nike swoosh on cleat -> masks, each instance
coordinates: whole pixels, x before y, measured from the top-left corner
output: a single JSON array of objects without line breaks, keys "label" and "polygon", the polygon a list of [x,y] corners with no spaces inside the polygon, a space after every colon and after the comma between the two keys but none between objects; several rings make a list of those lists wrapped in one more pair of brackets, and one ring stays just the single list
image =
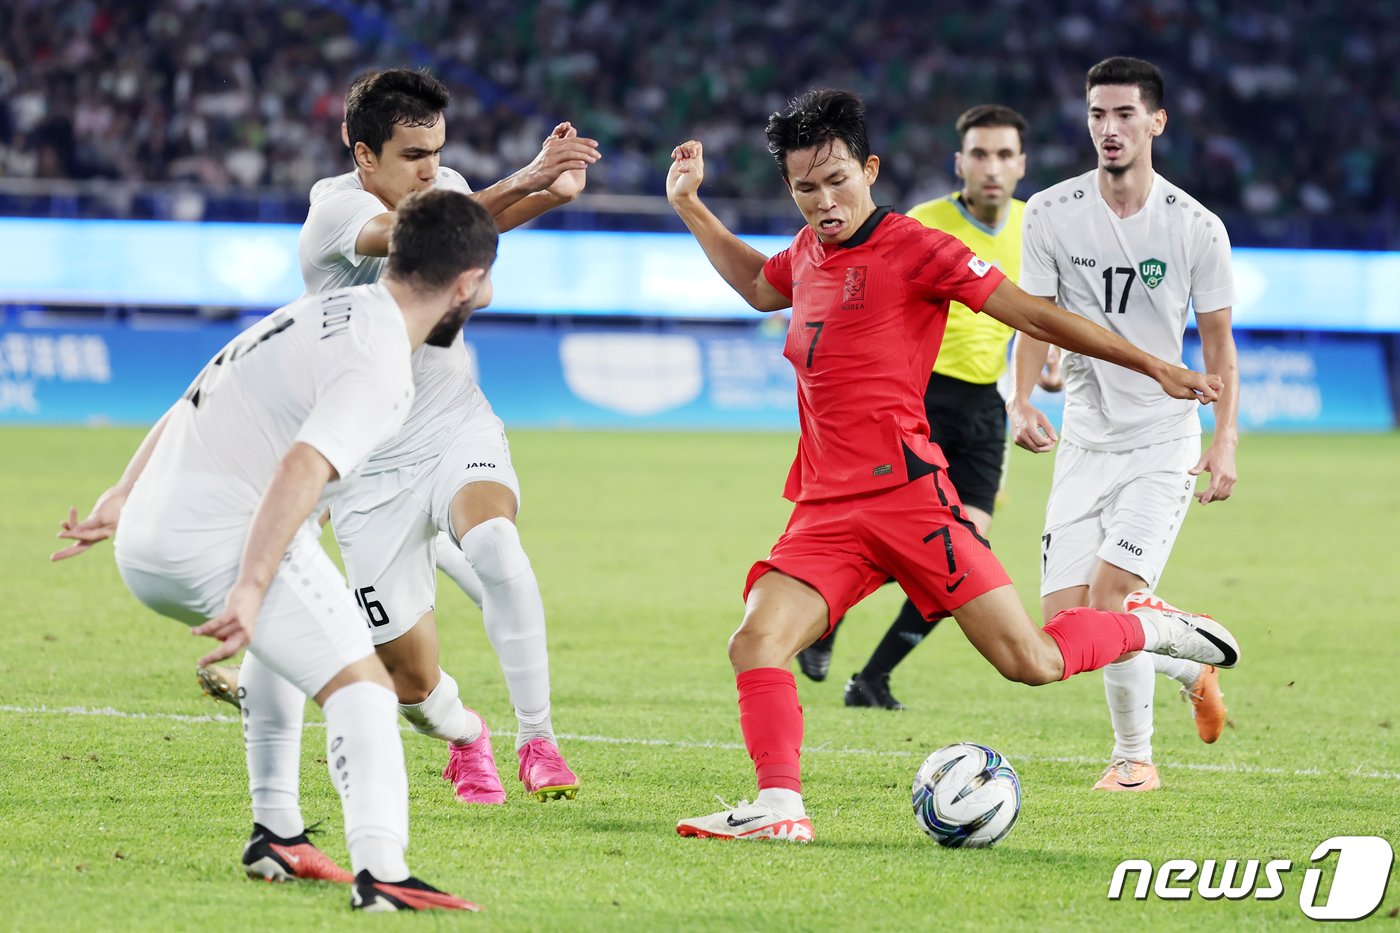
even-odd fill
[{"label": "nike swoosh on cleat", "polygon": [[945,584],[945,588],[949,594],[953,593],[969,575],[970,571],[963,574],[955,583],[949,584]]},{"label": "nike swoosh on cleat", "polygon": [[762,814],[737,821],[731,813],[726,819],[727,824],[731,827],[738,827],[764,818]]},{"label": "nike swoosh on cleat", "polygon": [[1127,782],[1119,781],[1118,784],[1123,787],[1135,787],[1140,786],[1146,783],[1145,779],[1144,781],[1132,782],[1131,783]]},{"label": "nike swoosh on cleat", "polygon": [[1236,664],[1238,656],[1234,649],[1227,643],[1212,634],[1204,628],[1196,628],[1197,632],[1204,637],[1222,653],[1223,660],[1215,664],[1219,667],[1230,668]]}]

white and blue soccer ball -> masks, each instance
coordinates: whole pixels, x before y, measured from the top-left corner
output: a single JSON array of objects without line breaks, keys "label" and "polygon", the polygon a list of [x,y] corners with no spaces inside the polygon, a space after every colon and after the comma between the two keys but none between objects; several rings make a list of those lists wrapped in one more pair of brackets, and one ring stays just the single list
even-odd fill
[{"label": "white and blue soccer ball", "polygon": [[1017,820],[1021,806],[1021,790],[1019,778],[1012,765],[993,749],[974,743],[959,743],[941,748],[928,757],[918,770],[912,786],[913,811],[920,828],[942,846],[979,848],[995,844],[1009,833]]}]

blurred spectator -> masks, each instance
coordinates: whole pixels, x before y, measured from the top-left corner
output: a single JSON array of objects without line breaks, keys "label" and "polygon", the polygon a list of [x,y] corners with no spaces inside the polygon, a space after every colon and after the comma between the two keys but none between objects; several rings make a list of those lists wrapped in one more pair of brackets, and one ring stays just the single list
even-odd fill
[{"label": "blurred spectator", "polygon": [[964,0],[927,9],[898,0],[847,0],[833,3],[652,0],[425,0],[326,0],[293,4],[276,0],[9,0],[0,5],[0,176],[194,181],[207,186],[307,188],[316,178],[350,166],[339,137],[343,89],[368,68],[407,64],[428,66],[453,88],[446,161],[483,185],[530,160],[553,122],[566,118],[603,142],[607,157],[589,182],[592,191],[659,194],[672,145],[692,135],[703,139],[714,168],[705,189],[716,196],[768,199],[782,196],[761,136],[766,117],[791,95],[815,85],[848,87],[867,98],[874,147],[883,157],[880,198],[904,205],[951,188],[952,121],[970,104],[997,100],[1016,107],[1030,118],[1032,159],[1023,194],[1092,163],[1084,122],[1082,82],[1086,67],[1111,54],[1137,54],[1155,61],[1166,72],[1170,126],[1157,152],[1159,169],[1221,210],[1265,215],[1395,214],[1400,185],[1400,4],[1363,0],[1122,3],[1118,0]]}]

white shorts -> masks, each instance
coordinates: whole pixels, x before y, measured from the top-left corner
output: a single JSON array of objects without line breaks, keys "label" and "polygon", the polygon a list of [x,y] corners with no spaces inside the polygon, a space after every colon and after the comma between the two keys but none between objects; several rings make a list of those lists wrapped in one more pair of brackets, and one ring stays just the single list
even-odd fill
[{"label": "white shorts", "polygon": [[1200,437],[1192,436],[1123,452],[1093,451],[1062,440],[1057,454],[1042,543],[1041,597],[1066,588],[1089,585],[1099,559],[1139,576],[1152,590],[1158,583],[1187,512],[1196,478],[1188,473],[1200,457]]},{"label": "white shorts", "polygon": [[436,574],[436,540],[442,531],[456,544],[458,536],[451,527],[451,501],[459,490],[472,482],[491,481],[508,487],[520,503],[519,482],[512,464],[501,419],[489,414],[468,421],[437,460],[356,478],[331,504],[331,519],[354,597],[369,624],[374,645],[390,642],[408,632],[435,604]]},{"label": "white shorts", "polygon": [[[342,577],[309,525],[298,531],[263,601],[249,650],[271,669],[312,697],[345,667],[373,653],[373,645]],[[155,611],[192,626],[219,614],[237,576],[242,546],[242,538],[211,541],[207,535],[174,533],[122,522],[116,563],[126,585],[140,601]]]}]

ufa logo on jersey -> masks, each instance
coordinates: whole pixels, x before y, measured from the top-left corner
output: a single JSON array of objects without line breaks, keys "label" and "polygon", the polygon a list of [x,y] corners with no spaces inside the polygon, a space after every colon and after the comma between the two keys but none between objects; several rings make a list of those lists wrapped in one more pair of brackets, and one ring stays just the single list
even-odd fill
[{"label": "ufa logo on jersey", "polygon": [[1157,259],[1148,259],[1140,263],[1139,268],[1142,280],[1148,288],[1155,288],[1164,279],[1166,272],[1166,263]]},{"label": "ufa logo on jersey", "polygon": [[867,272],[867,266],[847,267],[844,284],[843,301],[848,302],[864,301]]}]

